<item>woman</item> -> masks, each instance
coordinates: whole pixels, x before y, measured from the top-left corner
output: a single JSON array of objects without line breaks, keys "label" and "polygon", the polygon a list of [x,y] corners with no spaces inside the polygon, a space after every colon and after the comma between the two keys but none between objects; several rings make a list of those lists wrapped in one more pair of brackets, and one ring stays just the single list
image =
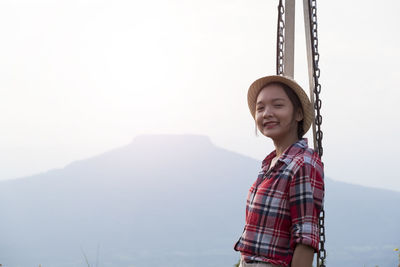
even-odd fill
[{"label": "woman", "polygon": [[324,194],[323,165],[317,153],[307,146],[307,139],[302,138],[311,126],[313,118],[313,112],[311,104],[304,90],[292,79],[282,76],[268,76],[257,80],[251,85],[248,91],[248,103],[250,111],[260,132],[274,142],[275,150],[264,159],[257,179],[249,191],[247,199],[245,227],[243,233],[234,248],[241,253],[240,266],[269,267],[278,266],[311,267],[314,253],[318,248],[319,241],[318,216],[321,209]]}]

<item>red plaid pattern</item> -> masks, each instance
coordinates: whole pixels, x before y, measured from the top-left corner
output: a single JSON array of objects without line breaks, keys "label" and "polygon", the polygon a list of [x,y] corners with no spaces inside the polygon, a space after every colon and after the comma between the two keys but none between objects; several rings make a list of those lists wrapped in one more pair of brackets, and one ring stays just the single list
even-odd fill
[{"label": "red plaid pattern", "polygon": [[262,162],[262,168],[256,181],[250,189],[247,197],[246,214],[246,221],[243,233],[233,249],[241,252],[243,260],[247,262],[255,261],[266,262],[276,265],[290,266],[296,244],[302,244],[310,246],[317,251],[319,241],[318,216],[322,206],[324,194],[323,165],[317,153],[307,146],[307,139],[302,139],[289,147],[278,160],[276,164],[269,170],[269,166],[272,159],[276,156],[275,151],[268,155]]}]

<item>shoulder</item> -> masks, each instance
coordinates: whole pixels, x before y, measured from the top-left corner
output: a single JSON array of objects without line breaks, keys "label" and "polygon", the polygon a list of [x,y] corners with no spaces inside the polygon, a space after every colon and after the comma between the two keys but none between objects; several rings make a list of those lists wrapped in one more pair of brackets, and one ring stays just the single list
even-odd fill
[{"label": "shoulder", "polygon": [[317,173],[321,176],[323,177],[323,164],[317,152],[310,148],[307,148],[302,151],[302,153],[297,154],[294,160],[298,166],[298,169],[308,173]]},{"label": "shoulder", "polygon": [[312,168],[323,169],[323,165],[319,156],[313,149],[306,147],[307,148],[298,149],[296,152],[285,158],[283,160],[288,166],[291,170],[292,169],[295,173],[297,169],[306,167],[307,168]]},{"label": "shoulder", "polygon": [[292,185],[309,184],[313,187],[319,188],[323,190],[324,186],[324,175],[323,164],[317,152],[310,148],[306,147],[300,151],[293,157],[292,164],[292,178],[291,183]]},{"label": "shoulder", "polygon": [[300,154],[302,155],[299,155],[304,166],[311,168],[314,168],[322,172],[323,172],[323,164],[320,157],[316,151],[315,151],[311,148],[306,148],[303,153]]},{"label": "shoulder", "polygon": [[288,176],[296,179],[296,177],[317,177],[321,179],[323,178],[323,164],[317,152],[310,148],[307,143],[307,139],[303,139],[299,140],[287,149],[281,159],[285,164],[285,171],[289,174]]}]

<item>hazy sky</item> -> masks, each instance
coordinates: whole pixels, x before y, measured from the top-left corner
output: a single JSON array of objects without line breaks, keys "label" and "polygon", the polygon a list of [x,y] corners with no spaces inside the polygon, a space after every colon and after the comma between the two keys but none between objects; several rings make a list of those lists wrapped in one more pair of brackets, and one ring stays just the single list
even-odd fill
[{"label": "hazy sky", "polygon": [[[61,168],[73,161],[90,157],[116,147],[128,144],[136,135],[152,133],[202,134],[209,136],[216,145],[261,160],[273,149],[272,143],[263,136],[255,137],[253,121],[247,107],[246,97],[248,85],[255,79],[275,72],[276,8],[278,1],[266,0],[158,0],[151,1],[115,0],[57,0],[1,0],[0,5],[0,124],[0,180],[30,175],[56,168]],[[400,191],[400,178],[397,170],[400,129],[397,106],[400,95],[397,77],[400,72],[399,33],[400,19],[398,15],[400,3],[394,0],[372,1],[318,1],[319,36],[320,40],[322,97],[323,105],[324,157],[326,176],[337,180]],[[301,0],[297,3],[296,55],[295,78],[308,89]]]}]

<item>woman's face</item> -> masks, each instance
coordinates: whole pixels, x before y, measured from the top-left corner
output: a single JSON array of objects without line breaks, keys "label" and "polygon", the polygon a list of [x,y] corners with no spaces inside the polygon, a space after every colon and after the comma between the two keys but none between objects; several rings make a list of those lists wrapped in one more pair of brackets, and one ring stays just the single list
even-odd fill
[{"label": "woman's face", "polygon": [[297,141],[297,130],[298,124],[303,118],[301,111],[299,109],[295,114],[293,105],[281,85],[277,84],[269,84],[261,90],[257,98],[255,119],[258,128],[262,134],[278,142],[292,142]]}]

